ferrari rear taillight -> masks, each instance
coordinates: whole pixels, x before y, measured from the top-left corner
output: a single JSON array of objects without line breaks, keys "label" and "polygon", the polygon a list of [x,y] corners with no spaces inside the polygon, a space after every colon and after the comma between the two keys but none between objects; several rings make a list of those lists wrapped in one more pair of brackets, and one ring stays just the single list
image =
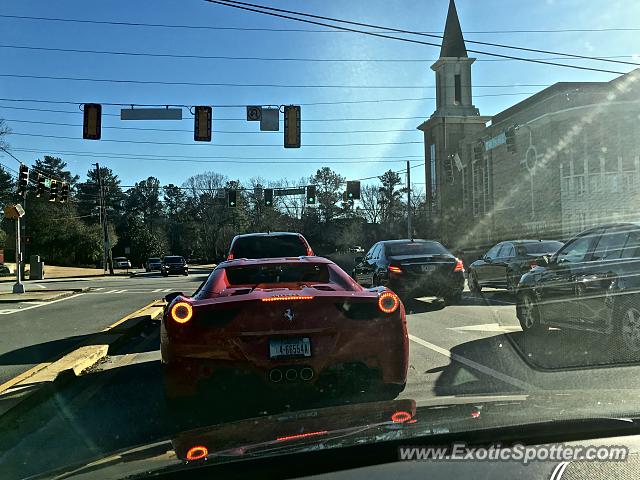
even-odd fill
[{"label": "ferrari rear taillight", "polygon": [[387,291],[379,295],[378,300],[378,308],[384,313],[390,314],[396,311],[400,305],[400,301],[398,297],[395,293]]},{"label": "ferrari rear taillight", "polygon": [[199,460],[205,458],[208,454],[208,450],[206,446],[199,445],[193,447],[189,449],[186,455],[186,460],[192,461]]},{"label": "ferrari rear taillight", "polygon": [[461,259],[456,259],[456,264],[454,268],[454,272],[464,272],[464,265]]},{"label": "ferrari rear taillight", "polygon": [[262,298],[261,301],[263,302],[286,301],[309,300],[311,300],[315,297],[311,296],[291,295],[277,295],[277,296]]},{"label": "ferrari rear taillight", "polygon": [[188,322],[192,319],[193,315],[193,309],[192,305],[186,302],[181,301],[174,304],[171,309],[170,314],[171,318],[176,322],[180,324],[184,324]]}]

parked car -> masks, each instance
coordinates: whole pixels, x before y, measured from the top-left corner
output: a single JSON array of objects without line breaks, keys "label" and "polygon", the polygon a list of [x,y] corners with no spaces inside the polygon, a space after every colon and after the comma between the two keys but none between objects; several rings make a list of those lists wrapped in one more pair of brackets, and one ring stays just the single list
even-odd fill
[{"label": "parked car", "polygon": [[377,242],[364,257],[357,258],[352,275],[357,282],[364,286],[386,286],[396,293],[405,300],[413,297],[434,295],[444,298],[447,303],[457,302],[461,297],[464,285],[464,267],[462,261],[457,258],[442,245],[436,241],[424,240],[392,240]]},{"label": "parked car", "polygon": [[572,239],[551,257],[547,265],[540,265],[523,275],[517,288],[517,315],[524,332],[545,331],[547,326],[551,326],[612,334],[621,341],[622,346],[634,352],[640,351],[640,224],[610,224],[588,230]]},{"label": "parked car", "polygon": [[188,275],[189,271],[188,265],[183,256],[165,256],[162,262],[161,271],[162,275],[167,276],[171,274],[177,274]]},{"label": "parked car", "polygon": [[473,292],[480,292],[483,287],[506,288],[509,292],[514,293],[521,276],[559,250],[563,245],[561,241],[543,240],[515,240],[502,242],[494,246],[480,259],[472,263],[468,269],[468,281],[469,289]]},{"label": "parked car", "polygon": [[125,257],[116,257],[114,258],[113,259],[113,264],[114,268],[119,268],[130,269],[132,266],[130,261]]},{"label": "parked car", "polygon": [[308,386],[330,388],[341,379],[352,388],[355,376],[371,379],[370,387],[383,397],[394,398],[405,388],[408,365],[408,336],[404,309],[398,297],[387,288],[364,289],[350,278],[341,268],[329,260],[318,257],[243,259],[223,262],[212,272],[193,298],[176,293],[165,296],[167,303],[161,325],[161,352],[166,394],[169,399],[195,394],[200,381],[230,371],[251,375],[277,390]]},{"label": "parked car", "polygon": [[147,260],[145,267],[146,272],[156,271],[161,271],[162,264],[162,260],[160,258],[156,257],[152,257]]},{"label": "parked car", "polygon": [[262,258],[276,258],[306,256],[313,256],[314,253],[304,236],[298,233],[280,232],[273,232],[269,233],[255,233],[239,235],[232,240],[227,258],[229,260],[241,258],[253,259]]}]

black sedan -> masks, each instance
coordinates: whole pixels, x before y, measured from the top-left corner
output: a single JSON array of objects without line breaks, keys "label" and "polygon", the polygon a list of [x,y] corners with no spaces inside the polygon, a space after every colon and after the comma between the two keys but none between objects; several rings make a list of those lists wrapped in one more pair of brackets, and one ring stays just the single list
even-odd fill
[{"label": "black sedan", "polygon": [[188,266],[183,256],[165,256],[162,262],[161,271],[162,275],[167,276],[171,274],[177,274],[188,275]]},{"label": "black sedan", "polygon": [[517,240],[502,242],[494,246],[480,259],[472,263],[468,269],[468,284],[471,291],[477,293],[481,291],[482,287],[505,288],[511,293],[515,293],[516,287],[521,276],[539,263],[544,262],[546,257],[550,257],[563,246],[563,242],[544,240]]},{"label": "black sedan", "polygon": [[633,352],[640,352],[640,224],[610,224],[585,231],[571,240],[551,258],[546,266],[538,266],[522,277],[517,289],[517,314],[524,332],[543,332],[550,326],[611,334],[620,341],[621,346]]},{"label": "black sedan", "polygon": [[385,285],[405,300],[416,297],[425,296],[434,296],[443,297],[447,303],[452,303],[460,299],[464,285],[464,270],[463,263],[438,242],[425,240],[393,240],[377,242],[364,257],[356,258],[356,264],[352,274],[353,278],[362,285],[367,287]]}]

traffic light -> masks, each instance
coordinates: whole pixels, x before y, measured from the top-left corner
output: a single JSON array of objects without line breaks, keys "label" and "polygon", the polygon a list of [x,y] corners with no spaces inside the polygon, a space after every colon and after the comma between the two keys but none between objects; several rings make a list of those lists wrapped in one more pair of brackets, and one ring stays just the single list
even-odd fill
[{"label": "traffic light", "polygon": [[233,189],[235,190],[228,190],[228,207],[233,208],[237,207],[237,190]]},{"label": "traffic light", "polygon": [[347,181],[347,183],[346,196],[348,200],[359,200],[360,198],[360,181]]},{"label": "traffic light", "polygon": [[290,106],[284,106],[284,148],[300,148],[301,144],[301,110],[300,106],[288,105]]},{"label": "traffic light", "polygon": [[212,106],[195,106],[194,125],[194,141],[203,141],[210,142],[212,139]]},{"label": "traffic light", "polygon": [[264,205],[267,207],[272,207],[273,205],[273,189],[265,189],[264,192]]},{"label": "traffic light", "polygon": [[507,151],[511,153],[516,153],[517,151],[516,141],[515,134],[515,128],[510,128],[505,132]]},{"label": "traffic light", "polygon": [[315,205],[316,203],[316,186],[314,185],[310,185],[306,187],[306,196],[307,198],[306,203],[310,205]]},{"label": "traffic light", "polygon": [[49,202],[54,202],[57,200],[58,192],[58,182],[55,180],[51,180],[50,193]]},{"label": "traffic light", "polygon": [[25,165],[21,164],[19,168],[19,173],[18,186],[17,191],[18,195],[24,196],[26,193],[28,184],[29,176],[29,168]]},{"label": "traffic light", "polygon": [[102,108],[101,104],[89,103],[84,105],[83,114],[84,112],[83,129],[83,139],[100,140],[101,136],[101,120]]},{"label": "traffic light", "polygon": [[69,190],[69,186],[68,184],[63,182],[61,185],[60,203],[65,203],[68,199]]},{"label": "traffic light", "polygon": [[44,194],[45,190],[45,179],[43,175],[39,174],[38,175],[37,180],[37,184],[36,197],[40,197]]}]

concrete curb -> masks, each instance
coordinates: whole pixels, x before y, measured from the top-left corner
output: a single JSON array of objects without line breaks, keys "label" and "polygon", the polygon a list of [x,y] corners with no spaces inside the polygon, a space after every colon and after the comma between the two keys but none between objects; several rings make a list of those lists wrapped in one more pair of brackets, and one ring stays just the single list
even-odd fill
[{"label": "concrete curb", "polygon": [[15,383],[7,382],[2,387],[6,386],[0,393],[0,419],[9,413],[19,415],[20,412],[49,397],[56,388],[89,370],[129,339],[143,329],[148,323],[159,319],[162,314],[162,302],[158,300],[123,318],[109,327],[79,344],[56,361],[43,363],[18,376]]},{"label": "concrete curb", "polygon": [[[84,287],[82,288],[52,289],[40,290],[33,292],[27,292],[23,294],[0,294],[0,304],[5,303],[39,302],[48,302],[68,297],[78,293],[88,292],[90,287]],[[41,298],[37,296],[29,295],[33,293],[40,293],[44,295],[54,294],[45,298]],[[6,295],[20,295],[19,297],[5,298],[1,298]]]}]

